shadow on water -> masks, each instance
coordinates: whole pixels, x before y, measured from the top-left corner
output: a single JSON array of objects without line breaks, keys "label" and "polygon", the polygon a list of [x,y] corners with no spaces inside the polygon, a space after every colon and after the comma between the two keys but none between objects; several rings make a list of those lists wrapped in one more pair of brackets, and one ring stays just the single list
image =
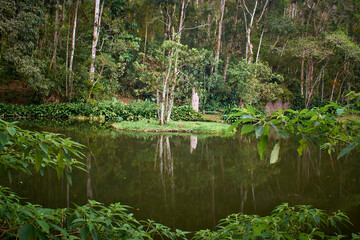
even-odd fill
[{"label": "shadow on water", "polygon": [[[280,161],[275,164],[269,164],[271,149],[266,153],[265,160],[260,160],[257,153],[256,142],[250,137],[235,136],[225,137],[206,135],[193,135],[151,134],[126,132],[120,132],[84,123],[70,123],[60,125],[56,123],[37,124],[21,123],[29,129],[59,132],[86,146],[84,161],[88,172],[77,171],[72,174],[73,184],[69,185],[65,179],[58,180],[55,172],[48,171],[43,178],[37,174],[31,176],[20,174],[14,176],[11,185],[5,177],[1,178],[2,183],[11,187],[14,191],[27,198],[31,202],[54,208],[72,206],[72,204],[85,204],[89,198],[108,204],[118,202],[134,207],[132,210],[137,218],[145,219],[149,218],[171,227],[186,230],[196,230],[214,227],[220,219],[232,213],[241,212],[248,214],[268,215],[274,207],[285,201],[292,205],[301,204],[309,204],[330,212],[340,209],[348,214],[354,224],[352,231],[360,231],[360,203],[359,174],[360,170],[359,155],[348,156],[339,160],[335,157],[330,157],[326,152],[320,151],[318,146],[309,146],[302,156],[298,155],[294,142],[286,140],[279,140],[281,148],[279,157]],[[274,140],[269,144],[274,146]]]}]

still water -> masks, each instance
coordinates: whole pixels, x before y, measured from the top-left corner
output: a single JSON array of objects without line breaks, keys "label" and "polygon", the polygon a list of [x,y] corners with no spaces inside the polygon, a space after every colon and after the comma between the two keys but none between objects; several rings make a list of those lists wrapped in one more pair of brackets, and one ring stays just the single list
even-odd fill
[{"label": "still water", "polygon": [[131,206],[136,219],[151,219],[171,227],[186,230],[195,230],[213,228],[219,220],[232,213],[241,212],[248,214],[269,215],[274,207],[286,201],[292,205],[301,204],[309,204],[325,210],[330,213],[339,209],[347,213],[354,225],[351,231],[360,231],[360,157],[357,153],[339,160],[332,158],[324,151],[320,151],[318,146],[310,146],[302,156],[298,156],[295,143],[287,140],[280,140],[280,160],[274,164],[269,164],[270,152],[275,140],[269,142],[270,149],[264,159],[260,161],[256,148],[256,143],[253,139],[239,136],[179,135],[170,135],[127,133],[92,127],[88,124],[69,124],[62,126],[55,124],[40,127],[33,124],[24,126],[31,129],[59,132],[86,146],[84,160],[88,173],[79,171],[72,173],[73,184],[69,185],[64,179],[58,181],[56,173],[50,171],[42,177],[38,175],[33,176],[21,175],[14,176],[11,185],[6,178],[1,178],[2,183],[9,186],[21,196],[26,197],[30,202],[53,208],[85,204],[89,198],[108,204],[116,202]]}]

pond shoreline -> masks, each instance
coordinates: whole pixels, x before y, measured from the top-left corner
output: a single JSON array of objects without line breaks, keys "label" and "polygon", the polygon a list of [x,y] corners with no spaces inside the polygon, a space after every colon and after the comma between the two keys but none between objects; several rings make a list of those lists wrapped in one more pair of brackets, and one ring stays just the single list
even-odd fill
[{"label": "pond shoreline", "polygon": [[111,124],[110,127],[116,130],[137,132],[164,133],[195,133],[199,134],[203,133],[208,134],[225,134],[230,125],[225,123],[203,122],[178,121],[171,121],[167,124],[163,125],[159,125],[159,123],[155,120],[142,120],[133,122],[125,121]]}]

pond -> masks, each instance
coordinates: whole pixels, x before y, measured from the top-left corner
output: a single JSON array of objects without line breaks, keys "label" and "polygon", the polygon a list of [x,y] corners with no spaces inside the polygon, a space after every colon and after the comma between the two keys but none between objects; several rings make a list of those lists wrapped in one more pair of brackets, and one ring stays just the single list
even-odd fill
[{"label": "pond", "polygon": [[[32,202],[51,208],[85,204],[89,198],[108,204],[118,202],[132,207],[131,211],[139,219],[151,219],[171,227],[190,231],[215,227],[219,220],[232,213],[241,212],[248,214],[269,215],[275,206],[287,201],[290,205],[309,204],[330,212],[341,210],[347,213],[354,225],[350,231],[360,231],[360,154],[353,154],[337,160],[335,156],[331,158],[325,151],[320,151],[318,146],[310,146],[302,156],[298,155],[294,142],[280,139],[280,160],[274,164],[269,163],[271,148],[267,153],[264,160],[260,160],[256,148],[256,142],[252,137],[232,136],[144,134],[97,128],[88,124],[74,124],[70,123],[63,126],[56,124],[48,124],[41,127],[31,124],[24,125],[28,129],[43,130],[62,133],[86,146],[84,162],[89,173],[77,171],[72,174],[72,186],[63,179],[59,181],[55,172],[50,171],[42,177],[37,174],[30,176],[21,174],[14,176],[11,185],[6,177],[1,179],[2,184],[8,185],[21,196]],[[269,145],[274,145],[274,138]]]}]

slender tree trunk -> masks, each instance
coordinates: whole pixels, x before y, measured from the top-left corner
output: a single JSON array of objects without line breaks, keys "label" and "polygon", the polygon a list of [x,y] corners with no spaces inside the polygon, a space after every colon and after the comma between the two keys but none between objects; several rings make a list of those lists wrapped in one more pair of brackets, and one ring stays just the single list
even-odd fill
[{"label": "slender tree trunk", "polygon": [[260,51],[263,37],[265,28],[263,27],[259,43],[257,54],[256,59],[256,63],[258,63]]},{"label": "slender tree trunk", "polygon": [[226,0],[221,0],[221,14],[219,22],[218,33],[217,44],[217,48],[215,56],[215,72],[217,72],[218,68],[218,64],[220,56],[221,44],[222,33],[223,21],[225,9]]},{"label": "slender tree trunk", "polygon": [[96,0],[95,3],[95,9],[94,22],[93,39],[92,43],[91,62],[90,67],[89,80],[91,83],[94,82],[95,66],[95,62],[97,46],[100,30],[101,22],[101,18],[103,10],[103,8],[105,0],[103,0],[100,10],[100,0]]},{"label": "slender tree trunk", "polygon": [[313,59],[311,57],[308,62],[308,73],[306,87],[306,99],[308,100],[310,98],[311,84],[313,80],[314,63]]},{"label": "slender tree trunk", "polygon": [[232,52],[233,52],[234,40],[237,32],[238,16],[238,11],[239,9],[238,4],[238,0],[236,0],[236,9],[234,22],[234,26],[230,41],[227,52],[227,54],[225,62],[224,70],[223,74],[223,78],[224,84],[226,81],[228,68]]},{"label": "slender tree trunk", "polygon": [[148,17],[149,11],[148,6],[147,4],[146,11],[146,18],[145,22],[146,20],[145,27],[145,32],[144,47],[143,54],[144,52],[143,59],[143,63],[145,63],[146,53],[147,42],[148,34]]},{"label": "slender tree trunk", "polygon": [[[167,113],[166,123],[168,123],[170,120],[172,109],[174,101],[174,96],[175,88],[177,83],[178,67],[178,49],[175,49],[175,58],[174,71],[173,78],[172,82],[173,84],[171,88],[169,102],[168,106]],[[176,35],[176,38],[174,33],[173,36],[173,41],[177,40],[177,41],[180,45],[181,39],[181,37],[184,26],[185,17],[185,13],[187,6],[190,1],[191,0],[182,0],[182,5],[180,14],[179,29]]]},{"label": "slender tree trunk", "polygon": [[304,75],[305,67],[305,49],[303,52],[301,64],[301,79],[300,77],[301,96],[305,97],[304,96],[304,77],[305,73]]},{"label": "slender tree trunk", "polygon": [[56,1],[55,14],[55,25],[54,40],[54,44],[53,48],[54,48],[53,54],[50,65],[50,68],[52,68],[52,65],[55,69],[56,67],[56,56],[58,41],[59,37],[58,39],[59,22],[59,0]]},{"label": "slender tree trunk", "polygon": [[193,85],[192,90],[192,108],[197,112],[199,112],[199,94],[197,92],[195,87]]},{"label": "slender tree trunk", "polygon": [[76,32],[77,20],[77,16],[78,12],[79,4],[81,0],[76,0],[76,4],[74,12],[74,18],[73,25],[72,38],[71,51],[69,65],[69,79],[68,77],[69,82],[70,94],[70,98],[72,97],[73,91],[73,81],[72,77],[73,69],[73,64],[75,49]]}]

